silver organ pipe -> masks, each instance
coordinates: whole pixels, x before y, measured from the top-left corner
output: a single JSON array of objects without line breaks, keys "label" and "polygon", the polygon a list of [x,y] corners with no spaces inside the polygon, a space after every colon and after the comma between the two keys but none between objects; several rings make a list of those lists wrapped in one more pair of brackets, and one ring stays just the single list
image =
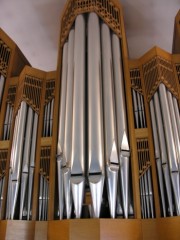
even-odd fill
[{"label": "silver organ pipe", "polygon": [[21,184],[20,203],[20,212],[19,219],[21,220],[24,214],[25,215],[27,216],[27,204],[25,203],[25,199],[27,196],[27,185],[28,181],[29,165],[30,152],[31,142],[32,127],[33,121],[33,110],[30,108],[28,108],[27,120],[27,124],[25,134],[24,152],[23,154],[22,165]]},{"label": "silver organ pipe", "polygon": [[151,119],[153,135],[154,145],[155,153],[155,157],[157,169],[158,178],[160,191],[161,199],[162,213],[163,217],[166,217],[166,208],[165,195],[164,191],[165,192],[163,181],[162,164],[161,162],[160,147],[158,135],[158,131],[157,129],[155,113],[154,104],[153,100],[151,100],[150,103],[150,107]]},{"label": "silver organ pipe", "polygon": [[54,103],[54,97],[51,101],[50,106],[50,115],[49,128],[49,136],[52,136],[52,131],[53,121],[53,117]]},{"label": "silver organ pipe", "polygon": [[5,77],[4,76],[0,74],[0,106],[1,106],[3,95],[4,86],[5,82]]},{"label": "silver organ pipe", "polygon": [[17,202],[19,188],[20,182],[20,176],[22,157],[23,150],[23,146],[25,127],[26,120],[27,104],[23,101],[22,100],[20,107],[20,109],[18,111],[18,118],[17,129],[16,133],[15,138],[13,136],[13,146],[10,161],[10,187],[10,219],[14,219],[15,215],[15,211]]},{"label": "silver organ pipe", "polygon": [[173,96],[173,102],[175,114],[176,122],[178,130],[179,140],[180,138],[180,120],[179,122],[180,117],[178,105],[177,99]]},{"label": "silver organ pipe", "polygon": [[103,120],[102,97],[102,88],[101,60],[100,41],[100,24],[98,16],[94,13],[90,13],[88,17],[88,176],[90,188],[92,199],[92,216],[96,218],[100,216],[102,197],[104,182],[104,163],[103,130]]},{"label": "silver organ pipe", "polygon": [[178,166],[179,169],[180,167],[180,142],[178,132],[178,128],[176,118],[175,111],[173,103],[173,98],[171,92],[167,90],[167,95],[169,106],[170,114],[172,125],[173,134],[174,138],[175,148],[177,160]]},{"label": "silver organ pipe", "polygon": [[85,20],[84,15],[78,15],[75,21],[75,29],[74,52],[74,79],[73,102],[73,110],[72,133],[72,146],[70,167],[71,171],[71,181],[72,193],[75,211],[76,219],[81,217],[83,198],[84,198],[85,176],[84,177],[85,171],[85,112]]},{"label": "silver organ pipe", "polygon": [[[61,88],[57,153],[58,190],[59,202],[59,218],[71,218],[72,214],[72,206],[74,206],[74,214],[76,218],[81,218],[83,200],[85,193],[85,180],[87,175],[87,185],[90,190],[92,202],[90,216],[96,218],[100,218],[103,199],[108,200],[109,205],[110,215],[113,218],[120,214],[127,218],[129,213],[133,215],[133,208],[129,176],[129,169],[130,149],[129,149],[126,113],[126,107],[125,103],[121,54],[121,47],[119,38],[111,32],[108,26],[100,21],[99,16],[95,13],[90,13],[86,15],[78,15],[66,41],[63,47],[62,74],[61,81]],[[104,180],[107,184],[107,196],[104,196]],[[85,30],[87,20],[87,33]],[[87,77],[87,86],[86,83],[86,75]]]},{"label": "silver organ pipe", "polygon": [[4,127],[3,131],[4,129],[3,135],[3,139],[6,140],[8,135],[8,125],[9,121],[10,109],[10,105],[8,102],[6,109],[6,111],[4,123]]},{"label": "silver organ pipe", "polygon": [[29,220],[32,215],[31,209],[32,207],[32,202],[33,184],[34,174],[35,162],[36,144],[37,135],[38,127],[38,115],[35,111],[34,113],[34,117],[33,121],[32,134],[31,146],[30,155],[29,169],[28,184],[28,195],[27,212],[27,220]]},{"label": "silver organ pipe", "polygon": [[15,119],[15,123],[13,137],[11,154],[10,161],[9,177],[6,216],[7,219],[25,219],[29,220],[31,213],[31,203],[33,187],[33,174],[35,163],[36,139],[37,131],[38,115],[28,106],[26,102],[22,101],[19,109]]},{"label": "silver organ pipe", "polygon": [[57,146],[57,162],[58,182],[58,187],[59,207],[59,218],[61,219],[63,218],[64,200],[63,181],[63,175],[62,168],[65,164],[65,162],[63,154],[64,136],[65,118],[65,114],[66,90],[67,70],[67,58],[68,48],[68,44],[67,41],[64,45],[63,50],[62,69],[61,87],[60,102],[59,121],[58,143]]},{"label": "silver organ pipe", "polygon": [[64,141],[64,156],[66,164],[63,175],[64,181],[64,195],[66,211],[66,216],[68,220],[71,216],[72,208],[72,195],[71,191],[70,174],[70,163],[71,159],[72,139],[72,129],[73,109],[73,93],[74,73],[74,29],[71,29],[68,40],[68,61],[67,80],[67,84],[66,101],[65,120],[66,118]]},{"label": "silver organ pipe", "polygon": [[115,89],[116,111],[117,136],[118,142],[118,148],[117,146],[119,156],[120,170],[121,186],[122,192],[122,196],[124,215],[125,218],[128,218],[128,211],[130,203],[132,203],[132,199],[129,199],[129,190],[130,192],[129,186],[130,182],[129,181],[129,170],[130,152],[128,140],[127,122],[126,111],[124,88],[124,85],[123,80],[124,82],[122,66],[121,49],[120,41],[116,34],[112,33],[112,43],[113,61],[114,75]]},{"label": "silver organ pipe", "polygon": [[108,26],[103,22],[101,26],[102,50],[102,66],[103,72],[102,70],[103,82],[103,95],[104,117],[104,127],[105,149],[106,175],[107,175],[107,188],[109,201],[110,213],[111,217],[115,219],[116,211],[116,207],[117,187],[118,181],[119,163],[117,149],[116,131],[115,114],[115,106],[113,78],[112,54],[111,45],[111,39],[110,30]]},{"label": "silver organ pipe", "polygon": [[180,184],[179,179],[178,162],[176,152],[175,143],[173,134],[172,119],[171,119],[167,95],[167,91],[165,85],[161,83],[159,86],[159,94],[161,105],[164,128],[167,146],[167,152],[169,161],[170,169],[170,173],[172,184],[174,195],[176,211],[177,215],[180,215]]},{"label": "silver organ pipe", "polygon": [[158,92],[156,92],[153,97],[155,111],[156,121],[158,132],[159,141],[160,147],[160,151],[161,161],[164,179],[166,192],[167,194],[168,205],[169,213],[170,216],[173,216],[173,207],[172,194],[171,183],[169,175],[169,170],[170,172],[168,158],[167,153],[165,136],[163,126],[163,120],[161,114],[160,102]]}]

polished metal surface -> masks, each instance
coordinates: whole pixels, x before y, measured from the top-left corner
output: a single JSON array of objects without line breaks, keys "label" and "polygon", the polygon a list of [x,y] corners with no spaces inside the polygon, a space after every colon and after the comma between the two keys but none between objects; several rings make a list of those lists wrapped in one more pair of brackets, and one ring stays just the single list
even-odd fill
[{"label": "polished metal surface", "polygon": [[154,143],[155,157],[157,169],[157,172],[159,184],[161,199],[161,205],[163,217],[166,217],[166,208],[164,188],[163,180],[162,167],[160,152],[160,148],[158,134],[157,126],[156,121],[155,115],[154,104],[153,99],[152,101],[151,99],[150,104],[151,121],[152,125],[153,137]]},{"label": "polished metal surface", "polygon": [[8,139],[7,138],[8,132],[8,126],[9,118],[10,108],[11,108],[9,104],[10,103],[7,103],[6,110],[5,118],[4,123],[3,139],[4,140]]},{"label": "polished metal surface", "polygon": [[137,99],[136,92],[133,88],[132,90],[133,102],[134,111],[134,115],[135,119],[136,128],[139,128],[140,127],[139,120],[139,115],[138,110]]},{"label": "polished metal surface", "polygon": [[63,50],[62,70],[61,83],[60,97],[59,102],[59,124],[60,122],[59,127],[58,138],[57,153],[58,155],[62,153],[64,144],[64,137],[65,119],[65,112],[66,94],[67,76],[67,56],[68,48],[68,44],[67,41],[64,45]]},{"label": "polished metal surface", "polygon": [[[72,141],[71,160],[70,164],[71,174],[71,181],[72,193],[75,211],[76,218],[80,218],[82,209],[82,203],[84,196],[84,192],[85,180],[84,176],[85,172],[85,140],[86,142],[85,135],[85,36],[85,16],[81,14],[77,16],[75,21],[75,25],[74,48],[74,79],[73,102],[73,108],[72,131]],[[79,175],[78,177],[75,175]]]},{"label": "polished metal surface", "polygon": [[179,122],[180,116],[178,104],[178,100],[173,96],[173,102],[175,114],[176,120],[178,130],[179,140],[180,138],[180,120]]},{"label": "polished metal surface", "polygon": [[73,94],[74,74],[74,29],[71,29],[68,39],[68,57],[67,80],[67,84],[66,101],[65,118],[65,124],[64,143],[64,147],[63,151],[66,163],[67,164],[69,165],[70,163],[71,158],[72,140],[72,129],[73,109]]},{"label": "polished metal surface", "polygon": [[57,166],[58,182],[58,191],[59,207],[59,219],[63,219],[64,207],[64,198],[63,183],[63,172],[62,168],[63,164],[63,159],[62,155],[63,154],[57,156]]},{"label": "polished metal surface", "polygon": [[17,203],[18,194],[20,182],[20,174],[22,161],[23,149],[24,136],[26,120],[27,104],[23,101],[22,101],[20,106],[19,113],[19,118],[17,130],[17,141],[15,145],[15,151],[14,156],[11,157],[10,161],[12,161],[11,178],[11,207],[11,219],[14,219],[16,205]]},{"label": "polished metal surface", "polygon": [[128,219],[128,212],[129,202],[128,198],[129,186],[129,172],[130,152],[128,140],[127,121],[126,115],[125,94],[124,84],[123,79],[122,60],[121,55],[121,46],[120,41],[116,34],[112,33],[112,55],[113,63],[114,75],[115,91],[116,113],[117,135],[117,144],[118,142],[117,150],[119,155],[120,169],[121,184],[122,198],[124,217]]},{"label": "polished metal surface", "polygon": [[71,29],[68,39],[68,57],[67,62],[68,60],[67,77],[67,85],[66,100],[65,119],[64,147],[63,150],[64,161],[66,165],[65,169],[63,170],[64,196],[66,211],[65,216],[66,214],[66,216],[68,220],[71,216],[72,208],[72,197],[70,180],[71,174],[70,168],[69,168],[71,160],[72,142],[72,129],[73,109],[73,94],[74,74],[74,29]]},{"label": "polished metal surface", "polygon": [[180,169],[180,141],[178,133],[178,128],[176,118],[175,111],[173,103],[173,97],[171,92],[167,90],[167,95],[169,106],[170,115],[172,126],[172,130],[174,138],[175,147],[177,160],[179,171]]},{"label": "polished metal surface", "polygon": [[158,133],[160,148],[161,163],[163,172],[164,179],[166,190],[168,202],[168,204],[170,216],[173,216],[173,209],[172,194],[171,183],[169,173],[170,169],[169,168],[169,164],[168,160],[166,144],[165,140],[165,136],[163,127],[163,123],[161,113],[160,103],[158,94],[156,91],[153,98],[155,111],[156,121]]},{"label": "polished metal surface", "polygon": [[84,174],[85,166],[85,140],[86,142],[85,135],[85,36],[85,20],[84,15],[81,14],[77,16],[75,22],[75,26],[74,49],[74,79],[73,102],[73,110],[72,133],[72,144],[71,161],[70,165],[71,169],[71,174]]},{"label": "polished metal surface", "polygon": [[67,80],[68,60],[68,45],[67,41],[64,45],[63,50],[62,70],[61,82],[61,86],[59,108],[60,106],[59,113],[59,122],[57,150],[57,163],[58,183],[58,188],[59,208],[59,218],[62,219],[63,217],[64,202],[63,179],[63,172],[62,167],[65,166],[66,162],[64,158],[63,151],[64,144],[65,124],[65,119],[66,99],[66,94]]},{"label": "polished metal surface", "polygon": [[[118,215],[128,218],[128,214],[132,215],[134,214],[131,191],[129,187],[129,164],[130,154],[126,118],[126,110],[124,92],[120,41],[116,35],[112,33],[107,25],[101,22],[96,13],[90,13],[86,15],[81,14],[76,17],[75,22],[70,31],[67,41],[64,45],[63,52],[61,88],[58,137],[57,156],[58,189],[59,203],[59,210],[58,214],[60,219],[73,217],[81,219],[83,199],[85,199],[85,187],[89,186],[92,202],[89,207],[91,216],[95,218],[99,218],[101,213],[101,206],[107,201],[110,211],[110,215],[113,219]],[[104,184],[105,180],[107,185],[107,195],[104,200]],[[74,215],[72,211],[74,207]]]},{"label": "polished metal surface", "polygon": [[22,167],[21,182],[20,201],[20,208],[19,219],[21,220],[23,215],[23,211],[25,204],[25,198],[27,195],[28,176],[29,170],[30,153],[31,147],[31,139],[33,123],[33,111],[31,107],[28,108],[27,118],[27,122],[24,139],[24,149],[22,163]]},{"label": "polished metal surface", "polygon": [[5,81],[5,77],[4,76],[0,74],[0,107],[1,105],[1,104],[3,96],[3,92]]},{"label": "polished metal surface", "polygon": [[103,79],[102,83],[103,87],[103,95],[104,117],[104,127],[105,149],[105,157],[107,177],[107,187],[108,195],[110,210],[110,214],[113,219],[116,215],[116,206],[117,190],[118,180],[119,162],[117,150],[116,124],[115,114],[115,110],[114,87],[113,82],[114,84],[113,71],[112,60],[111,39],[111,35],[109,27],[104,23],[102,23],[101,26],[102,51],[102,75]]},{"label": "polished metal surface", "polygon": [[32,131],[32,136],[31,149],[30,156],[29,171],[28,188],[28,196],[27,213],[27,220],[29,220],[32,214],[31,215],[32,199],[33,187],[34,171],[35,165],[36,147],[37,140],[38,122],[38,114],[34,112],[33,126]]},{"label": "polished metal surface", "polygon": [[50,107],[51,105],[50,110],[50,117],[49,130],[49,136],[52,136],[53,120],[53,116],[54,106],[54,98],[51,100]]},{"label": "polished metal surface", "polygon": [[176,151],[174,138],[173,134],[172,119],[171,121],[170,111],[168,103],[167,92],[165,85],[161,83],[159,86],[159,95],[161,104],[162,114],[164,126],[164,130],[166,139],[167,147],[167,151],[169,162],[171,174],[171,178],[173,189],[175,202],[177,215],[180,215],[180,187],[178,167],[178,160],[176,155]]},{"label": "polished metal surface", "polygon": [[102,188],[97,196],[94,196],[93,192],[99,189],[94,189],[99,187],[98,183],[94,182],[93,174],[98,174],[99,178],[104,179],[102,176],[104,175],[104,157],[103,134],[103,120],[102,91],[101,87],[102,85],[101,62],[100,32],[100,24],[99,19],[96,13],[90,13],[88,17],[88,177],[92,198],[92,205],[93,217],[99,217],[102,199],[103,186],[104,185],[102,181]]}]

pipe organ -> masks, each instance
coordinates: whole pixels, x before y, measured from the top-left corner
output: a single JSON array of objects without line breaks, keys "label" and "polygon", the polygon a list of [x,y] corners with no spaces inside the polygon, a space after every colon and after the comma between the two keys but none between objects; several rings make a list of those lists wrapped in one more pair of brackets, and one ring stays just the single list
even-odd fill
[{"label": "pipe organ", "polygon": [[[178,236],[180,219],[180,126],[179,117],[180,91],[179,87],[180,79],[180,54],[170,54],[157,47],[153,48],[138,60],[129,60],[128,57],[122,9],[118,2],[114,0],[80,0],[68,0],[62,15],[57,70],[53,72],[45,72],[32,67],[12,40],[0,29],[0,220],[0,232],[3,240],[14,232],[14,238],[29,239],[88,239],[87,235],[92,239],[114,238],[133,239],[165,239],[174,234]],[[174,226],[170,228],[164,228],[164,224]],[[174,51],[178,50],[176,41]]]}]

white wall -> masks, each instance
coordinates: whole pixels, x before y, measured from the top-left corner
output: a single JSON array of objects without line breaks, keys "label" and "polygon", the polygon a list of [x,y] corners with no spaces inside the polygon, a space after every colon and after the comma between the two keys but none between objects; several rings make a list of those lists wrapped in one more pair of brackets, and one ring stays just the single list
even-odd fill
[{"label": "white wall", "polygon": [[[66,0],[0,0],[0,27],[15,41],[32,65],[32,66],[46,71],[55,70],[56,68],[58,45],[58,41],[60,29],[60,14]],[[153,46],[156,45],[170,52],[172,48],[172,42],[174,22],[174,18],[180,7],[180,0],[121,0],[122,5],[123,5],[126,31],[129,49],[130,58],[138,58]]]}]

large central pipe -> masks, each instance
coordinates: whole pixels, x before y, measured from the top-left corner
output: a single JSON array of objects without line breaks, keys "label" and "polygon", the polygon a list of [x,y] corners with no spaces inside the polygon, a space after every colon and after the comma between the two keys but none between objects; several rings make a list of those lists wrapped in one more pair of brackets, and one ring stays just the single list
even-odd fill
[{"label": "large central pipe", "polygon": [[89,183],[91,192],[92,200],[93,215],[96,219],[100,216],[100,212],[102,199],[102,195],[104,183],[104,155],[103,128],[102,90],[101,60],[100,43],[100,25],[98,16],[94,13],[90,13],[88,17],[88,167]]}]

